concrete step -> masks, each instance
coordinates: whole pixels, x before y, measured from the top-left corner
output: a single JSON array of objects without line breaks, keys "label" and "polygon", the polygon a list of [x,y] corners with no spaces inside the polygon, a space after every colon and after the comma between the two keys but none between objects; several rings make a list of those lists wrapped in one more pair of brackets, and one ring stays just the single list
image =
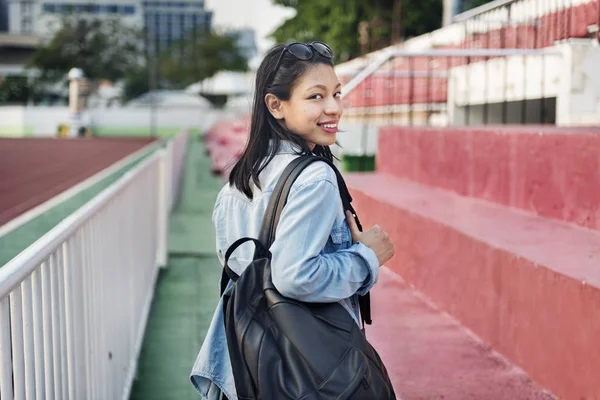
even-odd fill
[{"label": "concrete step", "polygon": [[367,327],[367,337],[379,352],[387,368],[399,399],[407,400],[426,399],[462,400],[469,399],[519,400],[545,400],[556,399],[553,395],[537,386],[524,371],[513,365],[449,315],[441,311],[419,292],[411,288],[396,274],[386,267],[381,267],[379,283],[372,292],[373,325]]},{"label": "concrete step", "polygon": [[[365,228],[378,224],[389,233],[396,247],[396,256],[386,265],[429,298],[441,309],[454,317],[494,349],[525,370],[533,380],[565,399],[585,399],[600,398],[600,319],[595,317],[600,315],[600,233],[576,225],[541,217],[474,198],[464,197],[443,189],[429,187],[382,173],[348,174],[346,178],[354,199],[354,203]],[[385,353],[401,352],[406,343],[398,339]],[[416,373],[426,376],[432,373],[428,364],[423,364]],[[399,304],[395,309],[397,318],[402,318],[405,311]],[[393,335],[401,335],[400,331],[393,329]]]},{"label": "concrete step", "polygon": [[444,188],[465,196],[478,198],[503,205],[524,210],[540,216],[571,222],[594,229],[600,229],[600,191],[597,184],[600,180],[600,171],[598,157],[600,153],[600,128],[565,128],[534,126],[491,126],[487,127],[434,128],[430,127],[385,127],[380,130],[376,163],[377,171],[434,187]]}]

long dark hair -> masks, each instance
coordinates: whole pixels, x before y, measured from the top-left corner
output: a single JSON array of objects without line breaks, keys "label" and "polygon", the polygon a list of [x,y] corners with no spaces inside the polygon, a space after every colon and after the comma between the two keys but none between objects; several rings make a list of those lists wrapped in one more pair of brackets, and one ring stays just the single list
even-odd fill
[{"label": "long dark hair", "polygon": [[[332,59],[324,57],[314,51],[311,60],[301,61],[284,49],[284,45],[279,45],[270,50],[261,63],[256,74],[255,88],[251,118],[251,123],[248,142],[243,153],[231,171],[229,178],[229,184],[235,187],[249,198],[253,198],[250,180],[260,189],[259,175],[274,157],[282,141],[288,141],[294,143],[300,149],[298,154],[306,154],[311,153],[310,149],[304,138],[288,129],[277,121],[269,111],[265,103],[266,94],[272,93],[284,102],[290,99],[292,89],[300,77],[312,66],[318,64],[325,64],[333,67]],[[329,146],[316,145],[312,153],[332,160],[333,156]],[[278,70],[274,71],[278,59],[282,55],[282,51],[284,51]]]}]

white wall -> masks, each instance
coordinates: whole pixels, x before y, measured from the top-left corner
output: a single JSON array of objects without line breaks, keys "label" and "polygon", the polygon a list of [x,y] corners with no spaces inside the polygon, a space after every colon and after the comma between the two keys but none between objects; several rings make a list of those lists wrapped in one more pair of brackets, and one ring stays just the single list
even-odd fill
[{"label": "white wall", "polygon": [[34,136],[56,136],[57,132],[58,126],[62,124],[70,124],[70,113],[68,107],[25,107],[24,114],[24,121],[25,125],[34,125]]},{"label": "white wall", "polygon": [[[211,109],[158,109],[155,113],[156,126],[167,129],[176,128],[195,128],[203,131],[207,129],[219,118],[225,117],[228,113],[217,110]],[[149,127],[151,123],[151,113],[149,109],[145,108],[109,108],[90,110],[92,128],[108,128],[112,129],[127,128],[138,128]]]},{"label": "white wall", "polygon": [[589,40],[581,40],[573,40],[569,43],[561,45],[563,52],[566,66],[564,76],[561,83],[560,94],[557,99],[557,125],[569,126],[586,125],[600,125],[600,47]]},{"label": "white wall", "polygon": [[35,107],[13,106],[2,106],[0,109],[0,136],[56,136],[59,124],[68,124],[70,116],[69,111],[67,107]]},{"label": "white wall", "polygon": [[13,126],[22,125],[24,120],[24,107],[18,106],[5,106],[0,108],[0,125],[5,126]]},{"label": "white wall", "polygon": [[343,117],[340,123],[340,130],[337,135],[337,141],[341,147],[335,146],[332,147],[335,155],[339,157],[345,154],[352,155],[371,155],[376,154],[379,127],[385,124],[379,124],[372,121],[366,121],[362,123],[358,121],[349,121],[345,122]]},{"label": "white wall", "polygon": [[23,136],[24,126],[24,107],[16,106],[5,106],[0,108],[0,136]]},{"label": "white wall", "polygon": [[[59,124],[70,124],[71,116],[68,107],[50,107],[0,106],[0,136],[56,136]],[[149,131],[151,122],[149,109],[120,108],[86,110],[82,116],[82,123],[90,126],[99,133],[108,132],[115,135],[136,135],[145,134]],[[170,131],[175,134],[183,129],[198,129],[205,131],[218,120],[235,116],[236,112],[225,110],[203,109],[165,109],[156,111],[156,129]],[[69,136],[75,136],[70,131]]]},{"label": "white wall", "polygon": [[545,97],[556,97],[559,91],[561,79],[564,75],[566,66],[559,54],[542,56],[538,55],[530,55],[524,56],[518,55],[492,59],[486,62],[482,61],[468,65],[452,68],[450,73],[449,92],[449,102],[459,106],[521,100],[525,98],[530,99]]}]

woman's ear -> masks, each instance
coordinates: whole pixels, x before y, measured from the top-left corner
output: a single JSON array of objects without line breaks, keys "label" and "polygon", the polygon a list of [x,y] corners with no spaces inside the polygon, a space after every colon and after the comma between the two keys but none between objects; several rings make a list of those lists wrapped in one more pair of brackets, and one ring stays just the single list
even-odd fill
[{"label": "woman's ear", "polygon": [[282,102],[278,97],[270,93],[265,95],[265,103],[269,111],[273,116],[276,119],[280,120],[284,118],[283,111],[283,106]]}]

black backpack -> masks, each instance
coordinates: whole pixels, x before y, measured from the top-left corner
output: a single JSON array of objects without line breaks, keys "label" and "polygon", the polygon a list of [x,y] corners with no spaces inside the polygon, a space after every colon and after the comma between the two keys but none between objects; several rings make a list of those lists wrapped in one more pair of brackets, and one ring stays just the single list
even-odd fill
[{"label": "black backpack", "polygon": [[[366,339],[364,333],[345,309],[338,303],[305,303],[281,296],[272,283],[270,265],[271,255],[268,249],[274,240],[276,228],[292,184],[304,168],[316,161],[325,161],[335,170],[344,208],[353,212],[350,195],[341,175],[332,162],[322,157],[308,155],[299,157],[287,166],[275,187],[263,219],[258,240],[251,238],[242,238],[233,243],[226,252],[221,288],[223,299],[225,329],[237,394],[240,400],[251,399],[279,400],[296,399],[308,400],[319,399],[371,399],[384,400],[396,398],[387,371],[378,354]],[[228,259],[238,246],[252,240],[256,246],[253,260],[239,277],[228,267]],[[370,323],[368,296],[361,299],[361,316],[364,322]],[[228,277],[236,282],[225,293]]]}]

